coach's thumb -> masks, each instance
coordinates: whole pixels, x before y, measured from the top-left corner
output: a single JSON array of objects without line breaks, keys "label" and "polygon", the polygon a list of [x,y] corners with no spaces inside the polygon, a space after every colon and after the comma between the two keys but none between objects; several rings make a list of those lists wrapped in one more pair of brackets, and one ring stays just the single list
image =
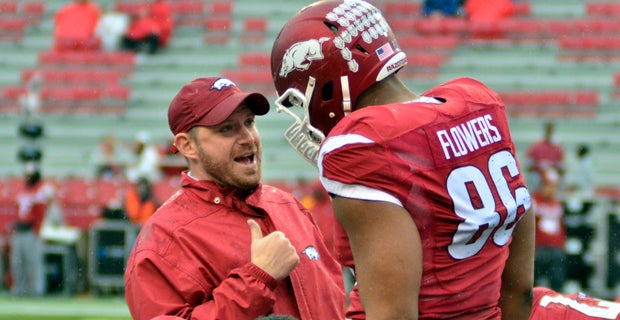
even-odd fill
[{"label": "coach's thumb", "polygon": [[257,240],[263,238],[262,230],[261,229],[257,222],[251,219],[249,220],[247,220],[247,222],[250,228],[251,236],[252,241]]}]

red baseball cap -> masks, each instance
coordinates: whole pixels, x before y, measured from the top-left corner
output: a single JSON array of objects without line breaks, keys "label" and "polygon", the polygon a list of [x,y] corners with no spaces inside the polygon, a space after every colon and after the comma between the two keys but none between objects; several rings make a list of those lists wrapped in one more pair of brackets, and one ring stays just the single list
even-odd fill
[{"label": "red baseball cap", "polygon": [[255,92],[242,92],[231,80],[221,77],[205,77],[203,78],[198,78],[184,85],[170,103],[168,111],[168,119],[170,130],[174,135],[188,131],[194,127],[199,126],[212,126],[220,124],[225,120],[245,101],[248,107],[253,111],[255,115],[265,115],[269,110],[270,106],[266,97],[259,93]]}]

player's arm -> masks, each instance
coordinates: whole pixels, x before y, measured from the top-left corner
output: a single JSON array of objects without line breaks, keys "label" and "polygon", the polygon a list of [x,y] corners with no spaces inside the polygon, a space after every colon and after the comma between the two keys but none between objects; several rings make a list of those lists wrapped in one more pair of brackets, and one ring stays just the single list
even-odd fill
[{"label": "player's arm", "polygon": [[528,320],[532,306],[532,296],[534,261],[535,219],[534,211],[531,208],[518,223],[513,234],[510,246],[510,252],[502,277],[502,282],[500,302],[503,319],[510,320]]},{"label": "player's arm", "polygon": [[334,213],[348,234],[356,269],[356,279],[358,283],[360,296],[366,314],[366,318],[375,320],[388,319],[418,319],[418,297],[420,286],[422,270],[422,253],[420,236],[413,220],[405,209],[397,205],[385,202],[356,200],[336,196],[333,200]]}]

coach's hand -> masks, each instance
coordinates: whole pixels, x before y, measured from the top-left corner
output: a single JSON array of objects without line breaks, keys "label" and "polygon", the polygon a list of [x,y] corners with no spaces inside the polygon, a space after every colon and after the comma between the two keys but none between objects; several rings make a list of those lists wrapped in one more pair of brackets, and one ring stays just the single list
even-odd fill
[{"label": "coach's hand", "polygon": [[288,238],[280,231],[275,231],[263,237],[260,227],[256,221],[252,220],[247,221],[250,228],[252,242],[251,245],[251,262],[266,272],[277,280],[283,279],[289,275],[299,262],[299,257]]}]

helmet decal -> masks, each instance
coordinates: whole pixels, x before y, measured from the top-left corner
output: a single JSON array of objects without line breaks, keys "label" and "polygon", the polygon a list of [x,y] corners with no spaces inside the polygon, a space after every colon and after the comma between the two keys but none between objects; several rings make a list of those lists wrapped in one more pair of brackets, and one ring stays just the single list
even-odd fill
[{"label": "helmet decal", "polygon": [[[359,69],[359,63],[354,59],[350,49],[345,46],[349,44],[361,33],[362,38],[365,43],[369,44],[376,40],[381,36],[388,37],[388,33],[389,27],[382,18],[378,20],[374,15],[380,14],[377,9],[364,2],[346,1],[326,14],[325,18],[329,21],[336,23],[342,27],[343,31],[333,39],[334,46],[340,50],[342,58],[347,61],[347,65],[350,71],[356,73]],[[393,50],[391,53],[384,55],[387,56],[393,54]]]},{"label": "helmet decal", "polygon": [[382,61],[391,56],[394,52],[389,42],[379,47],[381,48],[376,49],[376,52],[380,61]]},{"label": "helmet decal", "polygon": [[327,41],[329,37],[323,37],[319,39],[312,39],[305,41],[296,43],[287,49],[282,59],[282,66],[279,73],[279,77],[286,77],[292,70],[307,70],[310,66],[313,60],[319,60],[324,58],[321,46],[323,42]]}]

